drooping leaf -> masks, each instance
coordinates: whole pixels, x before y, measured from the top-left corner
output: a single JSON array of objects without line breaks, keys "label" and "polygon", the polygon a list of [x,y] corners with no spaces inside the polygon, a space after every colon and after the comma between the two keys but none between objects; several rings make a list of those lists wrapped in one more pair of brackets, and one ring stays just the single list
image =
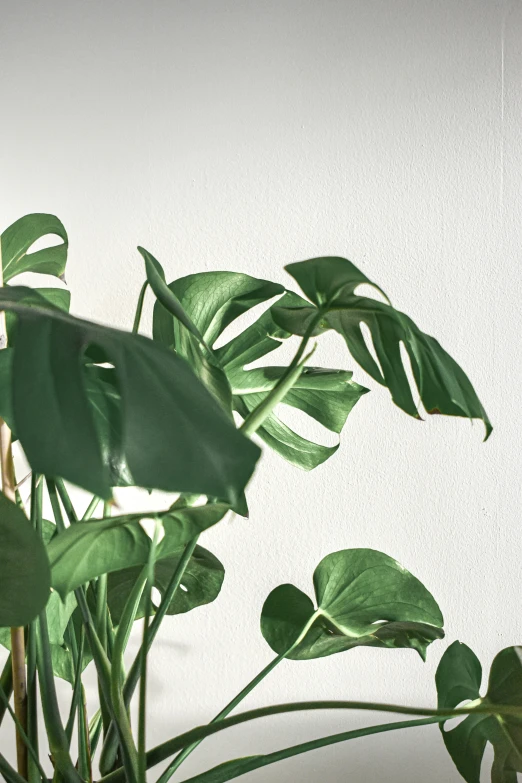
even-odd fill
[{"label": "drooping leaf", "polygon": [[144,519],[161,519],[165,535],[157,547],[157,556],[159,560],[177,555],[181,545],[221,520],[229,508],[226,504],[210,504],[191,508],[174,508],[162,513],[138,513],[76,523],[51,541],[47,549],[52,571],[52,586],[64,597],[72,590],[98,576],[134,566],[142,566],[148,562],[150,547],[150,539],[140,523]]},{"label": "drooping leaf", "polygon": [[[60,277],[64,274],[66,264],[68,248],[68,238],[64,226],[58,218],[49,214],[35,213],[24,216],[11,225],[2,233],[0,240],[2,253],[3,275],[4,283],[16,275],[26,272],[32,272],[48,274]],[[31,246],[39,239],[49,235],[54,235],[64,240],[60,244],[29,253]]]},{"label": "drooping leaf", "polygon": [[[480,697],[482,670],[479,660],[470,648],[457,641],[446,650],[439,664],[436,675],[439,708],[455,708],[465,701],[502,706],[522,707],[522,647],[510,647],[503,650],[495,657],[491,667],[487,694],[484,698]],[[516,772],[522,772],[522,719],[505,715],[501,716],[471,713],[454,728],[446,729],[446,724],[440,724],[445,745],[458,770],[467,783],[480,783],[480,774],[485,748],[489,741],[493,746],[495,755],[492,772],[492,783],[516,783]]]},{"label": "drooping leaf", "polygon": [[[182,582],[167,610],[170,615],[187,612],[197,607],[210,603],[216,599],[220,591],[224,577],[224,569],[222,564],[212,553],[200,546],[197,546],[184,573]],[[113,622],[118,623],[128,597],[141,571],[141,565],[112,572],[108,578],[108,602]],[[154,578],[154,585],[162,597],[185,551],[183,546],[169,557],[159,560],[155,563]],[[145,598],[142,598],[136,620],[144,616]]]},{"label": "drooping leaf", "polygon": [[96,346],[115,367],[122,399],[121,410],[123,456],[136,485],[168,491],[187,491],[234,501],[241,493],[254,468],[260,450],[236,429],[184,361],[155,342],[144,337],[97,325],[43,305],[40,297],[27,288],[3,288],[0,293],[0,308],[15,311],[18,317],[17,336],[13,365],[13,408],[15,429],[33,469],[48,476],[60,476],[104,498],[110,498],[112,473],[102,455],[102,449],[85,388],[84,355],[89,346]]},{"label": "drooping leaf", "polygon": [[[390,305],[355,293],[357,287],[364,282],[383,292],[347,259],[333,257],[313,259],[288,265],[286,268],[312,302],[305,305],[274,307],[274,318],[281,327],[295,334],[304,334],[312,321],[316,322],[315,334],[333,328],[342,335],[352,356],[373,379],[389,389],[393,400],[402,410],[419,419],[418,410],[412,396],[400,349],[402,343],[408,353],[420,398],[427,412],[481,419],[486,426],[486,438],[490,434],[492,427],[486,413],[465,373],[434,338],[422,332],[410,318]],[[374,359],[365,341],[361,324],[367,324],[379,364]]]},{"label": "drooping leaf", "polygon": [[313,574],[317,607],[303,591],[290,584],[281,585],[272,591],[264,604],[261,617],[261,629],[266,640],[274,651],[294,660],[306,660],[325,656],[363,645],[389,648],[406,647],[416,649],[424,660],[428,644],[443,637],[443,619],[438,606],[433,597],[421,582],[389,556],[371,549],[349,549],[330,554],[321,561]]},{"label": "drooping leaf", "polygon": [[50,593],[50,572],[49,563],[45,547],[40,538],[21,509],[0,493],[0,627],[25,626],[38,616],[47,603]]}]

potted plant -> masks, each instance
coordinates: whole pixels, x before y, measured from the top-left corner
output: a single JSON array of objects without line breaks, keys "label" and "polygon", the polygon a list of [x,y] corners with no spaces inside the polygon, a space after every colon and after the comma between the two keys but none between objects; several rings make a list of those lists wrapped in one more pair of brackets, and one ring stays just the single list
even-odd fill
[{"label": "potted plant", "polygon": [[[268,715],[306,710],[379,710],[408,718],[325,737],[267,754],[231,760],[189,779],[194,783],[221,783],[291,756],[366,735],[438,722],[451,757],[467,783],[479,783],[481,760],[488,740],[495,747],[492,780],[513,783],[522,767],[522,667],[519,647],[501,650],[491,666],[486,695],[481,696],[481,665],[470,648],[456,641],[443,654],[437,672],[438,705],[430,708],[348,701],[302,702],[237,712],[240,702],[283,660],[305,660],[348,651],[356,647],[411,648],[424,658],[429,645],[444,636],[442,612],[427,587],[389,555],[370,549],[347,549],[325,556],[313,574],[314,597],[286,583],[268,594],[261,612],[261,633],[276,656],[209,722],[154,747],[146,733],[147,661],[165,616],[190,611],[217,598],[225,574],[221,562],[201,545],[205,531],[231,514],[248,514],[248,484],[261,453],[258,441],[298,467],[310,471],[337,451],[303,438],[280,420],[276,407],[283,401],[339,435],[349,414],[367,390],[347,370],[319,368],[309,364],[318,338],[332,328],[343,337],[353,361],[391,394],[393,402],[407,414],[420,418],[400,347],[407,351],[420,402],[426,413],[483,420],[487,439],[492,425],[466,374],[441,346],[392,305],[385,294],[350,261],[332,256],[287,265],[293,288],[233,272],[197,272],[167,284],[163,268],[147,250],[138,248],[145,264],[145,278],[130,333],[70,316],[70,294],[63,286],[39,289],[8,284],[13,277],[27,271],[63,278],[69,238],[61,222],[53,215],[31,214],[20,219],[2,233],[0,390],[2,493],[0,497],[0,642],[11,651],[0,679],[0,720],[13,720],[17,746],[17,770],[0,753],[0,771],[7,783],[78,783],[95,780],[110,783],[167,782],[202,740],[231,726]],[[113,487],[137,486],[177,493],[175,501],[161,512],[121,514],[113,503]],[[257,304],[273,301],[260,317],[220,348],[215,345],[226,327]],[[30,464],[31,498],[24,504],[11,453],[15,440]],[[99,709],[88,715],[81,675],[92,660],[99,683]],[[134,622],[143,624],[142,646],[127,673],[122,659]],[[152,340],[138,333],[146,289],[155,295]],[[298,336],[296,353],[287,367],[271,363],[271,355],[291,336]],[[61,719],[54,678],[67,679],[71,687],[67,721]],[[80,515],[70,494],[71,484],[88,491],[92,498]],[[51,234],[60,237],[60,244],[28,253],[36,240]],[[374,287],[384,300],[358,294],[361,283]],[[48,495],[55,519],[42,518],[43,494]],[[128,709],[134,697],[138,705],[138,724],[132,727]],[[40,696],[47,737],[37,734]],[[445,722],[455,716],[465,717],[455,728],[445,728]],[[77,734],[78,757],[71,752],[73,734]],[[266,357],[266,365],[252,369],[249,365]],[[371,335],[371,345],[365,340],[362,323]]]}]

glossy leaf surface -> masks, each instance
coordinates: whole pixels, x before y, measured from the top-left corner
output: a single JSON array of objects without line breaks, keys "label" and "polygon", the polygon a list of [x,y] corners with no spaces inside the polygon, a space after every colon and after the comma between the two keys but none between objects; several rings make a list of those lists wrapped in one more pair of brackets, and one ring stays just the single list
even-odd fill
[{"label": "glossy leaf surface", "polygon": [[[22,217],[6,229],[0,237],[2,254],[3,274],[4,283],[16,275],[26,272],[32,272],[48,274],[60,277],[64,274],[67,259],[68,245],[68,238],[64,227],[60,220],[53,215],[41,213],[34,213]],[[37,240],[50,235],[58,236],[62,241],[60,244],[28,253],[31,247]]]},{"label": "glossy leaf surface", "polygon": [[[469,647],[457,641],[447,649],[440,662],[436,675],[439,708],[453,708],[465,701],[480,701],[485,704],[522,707],[522,647],[510,647],[503,650],[495,657],[491,667],[487,695],[481,700],[480,691],[482,676],[482,667],[477,657]],[[492,783],[516,783],[516,772],[522,772],[522,719],[508,716],[494,716],[482,714],[470,714],[455,727],[446,729],[446,724],[440,724],[445,745],[458,770],[467,783],[480,783],[480,775],[484,752],[488,741],[493,745],[495,755],[492,770]]]},{"label": "glossy leaf surface", "polygon": [[45,607],[50,595],[50,571],[48,558],[44,544],[21,509],[0,493],[0,627],[23,626],[31,622]]},{"label": "glossy leaf surface", "polygon": [[48,476],[60,476],[104,498],[111,497],[112,472],[105,459],[85,388],[83,357],[89,347],[94,346],[114,365],[122,398],[121,409],[122,451],[117,460],[124,460],[136,485],[172,491],[192,492],[234,501],[240,494],[252,473],[260,450],[236,429],[184,361],[155,342],[143,337],[100,326],[42,305],[40,297],[27,288],[4,288],[0,293],[0,308],[15,311],[18,317],[17,336],[13,365],[13,417],[16,431],[33,469]]},{"label": "glossy leaf surface", "polygon": [[[408,316],[385,303],[355,293],[357,286],[364,283],[382,291],[348,260],[335,257],[326,257],[290,264],[286,268],[312,302],[304,305],[274,308],[274,318],[281,327],[295,334],[303,334],[312,320],[320,316],[316,333],[333,328],[342,335],[352,356],[373,379],[388,388],[395,403],[403,410],[416,418],[420,417],[410,387],[401,352],[401,343],[405,348],[409,357],[420,398],[427,412],[481,419],[486,426],[486,438],[493,428],[466,374],[434,338],[422,332]],[[366,344],[361,324],[369,328],[378,364]]]},{"label": "glossy leaf surface", "polygon": [[[184,573],[182,582],[167,610],[167,614],[172,615],[186,612],[215,600],[220,592],[224,577],[224,567],[214,555],[201,546],[197,546]],[[118,623],[127,599],[141,571],[141,565],[112,572],[108,579],[108,602],[113,622]],[[163,558],[155,563],[154,576],[154,586],[162,597],[179,563],[184,551],[183,547],[167,558]],[[142,597],[136,619],[144,616],[145,597]]]},{"label": "glossy leaf surface", "polygon": [[443,617],[433,597],[421,582],[389,556],[371,549],[347,549],[328,555],[320,563],[314,573],[316,607],[309,597],[293,585],[281,585],[271,592],[264,605],[261,618],[261,629],[266,640],[275,652],[296,660],[306,660],[326,656],[362,645],[393,648],[406,647],[416,649],[424,660],[428,644],[443,636]]},{"label": "glossy leaf surface", "polygon": [[52,571],[52,586],[63,596],[81,585],[102,574],[109,573],[133,566],[144,566],[148,561],[151,540],[140,523],[144,519],[161,519],[165,534],[157,549],[158,559],[177,556],[180,546],[222,519],[229,507],[222,503],[189,508],[173,508],[161,514],[147,513],[122,515],[76,523],[51,541],[47,549]]}]

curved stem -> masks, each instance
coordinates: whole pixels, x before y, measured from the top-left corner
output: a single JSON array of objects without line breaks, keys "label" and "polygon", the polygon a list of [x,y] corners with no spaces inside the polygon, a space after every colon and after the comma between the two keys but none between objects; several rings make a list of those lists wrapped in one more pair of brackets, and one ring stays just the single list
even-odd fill
[{"label": "curved stem", "polygon": [[401,729],[418,727],[440,722],[440,718],[424,718],[415,720],[395,722],[366,727],[360,729],[339,733],[303,743],[268,754],[254,756],[226,762],[218,766],[183,781],[183,783],[222,783],[265,766],[311,751],[331,745],[362,737]]},{"label": "curved stem", "polygon": [[[243,699],[285,658],[286,653],[278,656],[274,659],[243,688],[214,718],[211,722],[211,724],[219,722],[228,716]],[[159,778],[157,783],[167,783],[174,773],[188,756],[198,747],[202,740],[199,740],[184,748],[175,758]]]},{"label": "curved stem", "polygon": [[301,374],[304,365],[313,351],[303,359],[304,353],[317,324],[322,317],[322,312],[318,311],[316,315],[310,322],[302,338],[295,356],[281,377],[261,403],[246,417],[240,428],[248,438],[257,431],[279,402],[281,402],[288,392],[296,382]]},{"label": "curved stem", "polygon": [[132,329],[132,333],[138,333],[144,302],[146,292],[148,285],[148,281],[145,281],[140,290]]},{"label": "curved stem", "polygon": [[[151,749],[147,754],[147,767],[149,768],[165,760],[186,746],[231,727],[257,719],[279,714],[307,711],[328,710],[355,710],[381,712],[437,718],[437,722],[443,722],[453,717],[465,716],[474,713],[489,715],[509,715],[522,718],[522,710],[519,706],[486,704],[447,710],[422,708],[389,704],[353,701],[310,701],[276,705],[244,712],[216,723],[194,728]],[[124,770],[120,768],[102,779],[103,783],[123,783],[125,776]]]}]

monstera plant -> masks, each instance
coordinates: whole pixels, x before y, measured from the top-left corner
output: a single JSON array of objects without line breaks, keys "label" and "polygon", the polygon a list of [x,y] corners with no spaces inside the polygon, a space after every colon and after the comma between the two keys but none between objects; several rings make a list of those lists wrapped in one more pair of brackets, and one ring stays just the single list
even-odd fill
[{"label": "monstera plant", "polygon": [[[242,700],[282,661],[306,661],[363,647],[410,648],[425,658],[429,645],[444,636],[442,611],[426,586],[389,555],[369,549],[347,549],[327,555],[314,570],[312,595],[288,583],[275,588],[260,609],[260,630],[275,656],[210,722],[152,747],[146,732],[147,660],[165,616],[194,610],[219,598],[225,567],[202,544],[205,531],[231,514],[248,515],[248,484],[262,452],[258,442],[301,469],[310,470],[332,457],[339,445],[323,446],[298,434],[278,416],[281,403],[299,410],[333,433],[340,434],[350,412],[367,391],[346,369],[326,369],[309,364],[318,338],[329,329],[341,334],[354,363],[391,394],[392,401],[408,415],[435,414],[483,420],[487,439],[492,426],[466,374],[433,337],[426,334],[349,260],[333,257],[312,259],[285,267],[300,291],[233,271],[195,273],[169,283],[160,264],[146,249],[139,248],[146,271],[131,331],[121,331],[69,315],[70,296],[63,282],[69,238],[60,220],[48,214],[32,214],[18,220],[1,234],[0,340],[0,433],[3,492],[0,496],[0,640],[8,657],[0,678],[0,721],[12,721],[17,769],[0,753],[0,772],[7,783],[92,783],[144,783],[145,779],[166,783],[207,736],[264,716],[306,710],[375,710],[411,717],[325,737],[263,755],[234,759],[189,779],[195,783],[221,783],[295,755],[361,736],[439,722],[444,742],[459,772],[468,783],[478,783],[486,743],[494,747],[492,781],[513,783],[522,767],[522,648],[505,648],[493,661],[485,695],[481,695],[481,666],[471,649],[457,641],[446,649],[437,672],[438,705],[426,708],[350,701],[306,701],[235,713]],[[154,513],[118,513],[113,488],[132,486],[174,493],[169,507]],[[98,710],[88,715],[82,678],[87,665],[95,666],[99,688]],[[240,316],[264,302],[265,310],[240,333],[223,344],[223,331]],[[138,333],[145,295],[149,287],[155,298],[151,339]],[[127,671],[123,659],[134,622],[141,621],[141,648]],[[296,353],[287,366],[270,362],[282,343],[294,338]],[[12,283],[23,271],[47,276],[45,288],[30,288]],[[70,683],[70,700],[59,710],[56,677]],[[13,448],[29,462],[29,475],[15,475]],[[90,501],[80,514],[74,486],[89,492]],[[52,235],[56,244],[30,252],[35,242]],[[361,283],[379,292],[376,298],[358,293]],[[129,712],[135,698],[138,719],[132,727]],[[42,709],[46,735],[39,729],[38,710]],[[403,349],[409,358],[414,383],[410,382]],[[43,508],[52,508],[52,519],[43,518]],[[457,715],[463,719],[455,726],[446,722]],[[49,275],[61,280],[49,287]]]}]

